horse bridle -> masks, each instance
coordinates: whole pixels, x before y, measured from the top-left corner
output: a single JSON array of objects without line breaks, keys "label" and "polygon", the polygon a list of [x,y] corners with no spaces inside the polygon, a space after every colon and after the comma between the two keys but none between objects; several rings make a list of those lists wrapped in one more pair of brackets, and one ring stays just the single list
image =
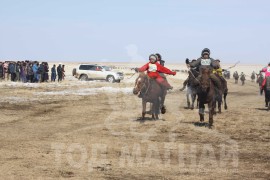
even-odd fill
[{"label": "horse bridle", "polygon": [[195,76],[191,70],[189,70],[189,71],[195,80],[200,84],[200,82]]},{"label": "horse bridle", "polygon": [[[145,92],[146,95],[149,90],[150,85],[150,81],[148,77],[147,78],[148,82],[148,86]],[[146,86],[145,82],[141,88],[140,88],[138,92],[142,92],[142,89]],[[136,82],[136,84],[137,84],[137,83]]]}]

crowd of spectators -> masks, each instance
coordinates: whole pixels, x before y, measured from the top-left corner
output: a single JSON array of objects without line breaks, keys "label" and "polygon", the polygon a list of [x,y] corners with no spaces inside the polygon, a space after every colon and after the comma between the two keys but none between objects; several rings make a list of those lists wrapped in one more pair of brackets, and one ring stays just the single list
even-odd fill
[{"label": "crowd of spectators", "polygon": [[[33,83],[44,82],[50,82],[48,81],[55,82],[56,80],[59,82],[65,79],[65,65],[60,64],[56,67],[55,63],[51,69],[50,69],[48,63],[46,62],[31,61],[26,60],[24,61],[10,61],[0,62],[0,81],[6,80],[4,81],[22,82],[26,83],[27,82]],[[50,76],[50,81],[49,78],[49,74]]]}]

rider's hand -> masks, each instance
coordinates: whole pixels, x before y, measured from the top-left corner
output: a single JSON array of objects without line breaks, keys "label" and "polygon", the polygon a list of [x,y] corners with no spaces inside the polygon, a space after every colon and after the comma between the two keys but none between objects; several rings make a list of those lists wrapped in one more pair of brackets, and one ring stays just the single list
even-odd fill
[{"label": "rider's hand", "polygon": [[173,72],[172,75],[175,76],[176,74],[176,72]]},{"label": "rider's hand", "polygon": [[135,72],[139,72],[139,69],[138,68],[134,68]]},{"label": "rider's hand", "polygon": [[185,62],[187,63],[185,64],[189,64],[189,59],[187,57]]}]

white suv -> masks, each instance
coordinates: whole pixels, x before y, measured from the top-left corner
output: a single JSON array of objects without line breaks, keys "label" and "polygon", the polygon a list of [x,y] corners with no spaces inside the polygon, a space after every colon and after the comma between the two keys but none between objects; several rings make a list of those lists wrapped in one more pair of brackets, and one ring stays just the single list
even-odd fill
[{"label": "white suv", "polygon": [[89,64],[81,64],[76,68],[74,68],[72,73],[73,75],[74,76],[80,80],[86,81],[87,80],[105,80],[109,82],[119,82],[124,79],[124,77],[123,73],[119,72],[115,72],[111,70],[111,68],[107,66],[103,66],[94,64],[95,65]]}]

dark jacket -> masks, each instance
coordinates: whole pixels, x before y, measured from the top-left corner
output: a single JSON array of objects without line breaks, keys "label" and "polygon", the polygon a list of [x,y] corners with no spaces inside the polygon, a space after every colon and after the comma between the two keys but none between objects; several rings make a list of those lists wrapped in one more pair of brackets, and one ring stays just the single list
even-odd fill
[{"label": "dark jacket", "polygon": [[11,63],[10,63],[8,67],[10,73],[15,73],[15,64]]},{"label": "dark jacket", "polygon": [[194,68],[199,69],[202,67],[207,67],[214,68],[214,64],[213,63],[214,59],[210,57],[207,59],[205,59],[201,57],[196,60],[196,61],[189,63],[190,67]]}]

